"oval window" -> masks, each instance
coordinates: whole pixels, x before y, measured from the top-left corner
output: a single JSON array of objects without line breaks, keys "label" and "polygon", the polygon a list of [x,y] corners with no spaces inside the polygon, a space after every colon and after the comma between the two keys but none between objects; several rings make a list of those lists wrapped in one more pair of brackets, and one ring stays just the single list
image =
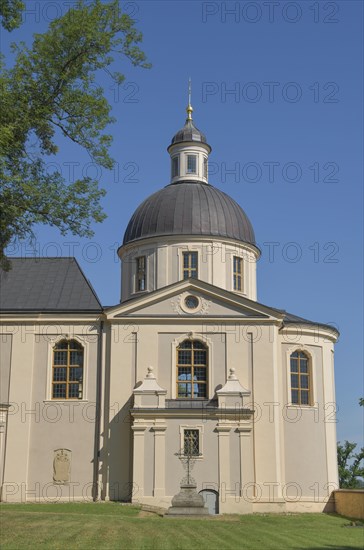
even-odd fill
[{"label": "oval window", "polygon": [[191,309],[195,309],[198,307],[199,303],[199,301],[197,297],[190,295],[185,298],[185,304],[187,308]]}]

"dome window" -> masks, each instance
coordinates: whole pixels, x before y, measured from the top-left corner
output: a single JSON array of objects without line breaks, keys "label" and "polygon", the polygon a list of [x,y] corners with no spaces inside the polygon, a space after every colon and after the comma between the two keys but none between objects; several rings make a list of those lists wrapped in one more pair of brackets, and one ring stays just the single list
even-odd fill
[{"label": "dome window", "polygon": [[194,278],[198,278],[198,253],[196,252],[183,252],[183,279]]},{"label": "dome window", "polygon": [[136,290],[139,291],[145,291],[146,289],[146,259],[145,255],[140,257],[136,258],[137,270],[137,281]]},{"label": "dome window", "polygon": [[233,290],[241,292],[242,290],[243,267],[243,262],[242,258],[235,256],[233,258]]},{"label": "dome window", "polygon": [[206,180],[208,176],[208,162],[207,157],[204,157],[203,162],[203,176]]},{"label": "dome window", "polygon": [[172,178],[179,176],[179,156],[176,156],[172,158]]},{"label": "dome window", "polygon": [[196,155],[187,155],[187,173],[190,174],[196,174],[197,172],[197,160]]}]

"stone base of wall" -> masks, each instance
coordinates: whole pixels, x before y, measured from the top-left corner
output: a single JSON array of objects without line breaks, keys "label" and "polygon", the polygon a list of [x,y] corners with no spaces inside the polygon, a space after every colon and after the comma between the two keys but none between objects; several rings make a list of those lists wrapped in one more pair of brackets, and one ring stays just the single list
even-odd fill
[{"label": "stone base of wall", "polygon": [[94,485],[92,481],[82,485],[76,482],[72,482],[65,484],[55,484],[51,482],[43,484],[38,482],[30,484],[25,482],[17,483],[4,483],[2,487],[1,496],[1,501],[7,503],[46,503],[69,502],[93,502],[94,492]]},{"label": "stone base of wall", "polygon": [[[335,503],[332,495],[329,499],[324,499],[317,501],[307,498],[302,498],[295,502],[276,499],[275,502],[266,501],[262,500],[255,502],[241,498],[240,499],[233,496],[227,496],[224,500],[219,502],[219,513],[224,514],[240,514],[263,513],[323,513],[331,513],[335,512]],[[149,505],[167,510],[171,504],[172,497],[161,497],[146,496],[133,499],[133,504],[145,505]]]},{"label": "stone base of wall", "polygon": [[364,520],[364,490],[346,489],[342,489],[334,491],[335,509],[336,513],[351,518],[360,519]]}]

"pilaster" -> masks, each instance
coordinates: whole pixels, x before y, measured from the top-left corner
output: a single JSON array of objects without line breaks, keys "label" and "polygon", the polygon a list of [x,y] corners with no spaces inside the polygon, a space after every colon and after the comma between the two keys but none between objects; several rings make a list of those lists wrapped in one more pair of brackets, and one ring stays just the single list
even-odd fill
[{"label": "pilaster", "polygon": [[167,427],[165,424],[159,424],[152,427],[152,431],[154,432],[154,477],[153,496],[158,497],[165,497],[165,434]]},{"label": "pilaster", "polygon": [[138,501],[138,498],[144,496],[144,474],[145,466],[144,468],[145,454],[145,433],[147,426],[143,424],[136,424],[132,426],[133,436],[133,482],[136,486],[133,496],[132,501]]},{"label": "pilaster", "polygon": [[240,462],[240,496],[244,496],[249,498],[253,498],[254,492],[254,487],[253,482],[255,484],[253,447],[252,440],[252,432],[251,427],[245,426],[239,426],[237,430],[239,434]]},{"label": "pilaster", "polygon": [[227,489],[230,489],[230,436],[231,426],[225,425],[218,425],[216,429],[218,436],[218,461],[219,483],[219,490],[220,496],[225,493]]}]

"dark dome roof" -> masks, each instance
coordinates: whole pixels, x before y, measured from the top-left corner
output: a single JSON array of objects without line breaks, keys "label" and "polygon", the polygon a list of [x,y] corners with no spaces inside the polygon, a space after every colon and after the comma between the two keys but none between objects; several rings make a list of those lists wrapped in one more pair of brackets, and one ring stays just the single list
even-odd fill
[{"label": "dark dome roof", "polygon": [[124,245],[135,240],[157,236],[177,235],[225,237],[255,245],[255,238],[252,226],[244,211],[231,197],[209,184],[187,181],[169,185],[150,196],[137,208],[130,220],[126,229],[123,242]]},{"label": "dark dome roof", "polygon": [[201,142],[207,144],[206,136],[196,127],[191,119],[187,119],[184,127],[177,132],[172,139],[171,145],[182,142],[191,141]]}]

